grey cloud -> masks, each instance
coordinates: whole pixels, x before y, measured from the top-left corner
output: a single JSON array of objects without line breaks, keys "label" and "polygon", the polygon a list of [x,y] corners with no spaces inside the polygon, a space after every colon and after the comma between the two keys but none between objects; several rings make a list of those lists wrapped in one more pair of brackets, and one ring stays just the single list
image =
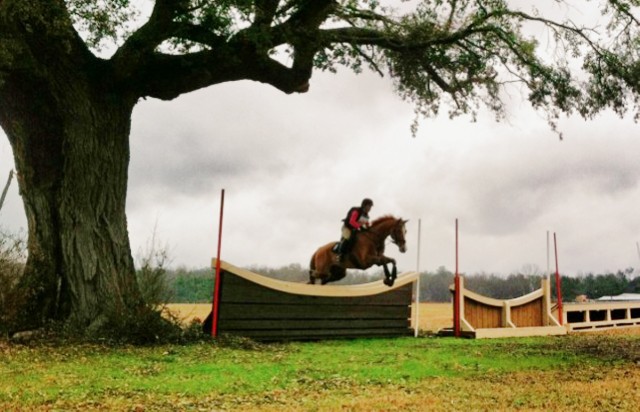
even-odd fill
[{"label": "grey cloud", "polygon": [[[491,115],[482,114],[476,124],[463,117],[452,121],[444,117],[422,121],[417,139],[410,136],[409,126],[413,116],[412,108],[394,95],[389,80],[372,75],[356,76],[343,71],[337,75],[314,73],[309,94],[287,96],[258,83],[244,82],[221,85],[167,102],[149,100],[141,103],[134,113],[132,128],[128,219],[134,252],[146,242],[157,221],[160,239],[170,244],[175,265],[200,266],[208,264],[216,245],[217,212],[220,188],[226,188],[223,258],[237,265],[285,265],[293,262],[306,265],[314,248],[339,236],[340,220],[347,209],[366,196],[375,198],[374,216],[390,213],[409,219],[409,252],[403,256],[390,246],[389,254],[398,259],[401,271],[415,268],[418,219],[422,219],[422,270],[453,265],[453,219],[461,218],[464,270],[506,272],[530,264],[545,266],[544,231],[557,231],[561,239],[562,271],[613,269],[638,263],[634,247],[640,232],[638,177],[640,173],[638,125],[606,115],[589,124],[575,119],[562,124],[566,139],[560,143],[541,118],[524,107],[513,107],[509,122],[496,124]],[[6,139],[0,139],[0,156],[8,153]],[[11,201],[19,205],[17,192]],[[3,209],[0,224],[7,219]]]}]

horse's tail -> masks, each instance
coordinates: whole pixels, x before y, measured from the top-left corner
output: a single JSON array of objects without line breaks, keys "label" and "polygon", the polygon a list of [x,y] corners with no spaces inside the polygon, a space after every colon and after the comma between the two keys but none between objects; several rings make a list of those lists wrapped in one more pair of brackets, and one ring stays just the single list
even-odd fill
[{"label": "horse's tail", "polygon": [[315,277],[314,275],[316,271],[316,258],[317,250],[312,256],[310,262],[309,267],[310,265],[309,274],[309,284],[315,284]]}]

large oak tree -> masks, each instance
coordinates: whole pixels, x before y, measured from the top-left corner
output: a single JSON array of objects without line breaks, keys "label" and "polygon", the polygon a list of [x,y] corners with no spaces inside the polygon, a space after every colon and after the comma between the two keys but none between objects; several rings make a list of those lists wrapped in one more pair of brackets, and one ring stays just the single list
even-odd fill
[{"label": "large oak tree", "polygon": [[[601,10],[604,24],[594,28],[518,6],[523,2],[502,0],[431,0],[396,4],[398,10],[381,6],[378,1],[338,0],[148,0],[149,10],[136,13],[135,6],[145,2],[124,0],[0,0],[0,123],[12,146],[20,190],[28,222],[28,260],[21,287],[29,294],[23,309],[28,323],[38,325],[51,318],[68,321],[85,328],[99,328],[113,313],[142,305],[129,244],[125,212],[131,115],[138,100],[148,97],[169,100],[198,89],[229,81],[250,80],[266,83],[288,94],[308,91],[313,70],[334,70],[339,64],[355,70],[370,69],[391,77],[400,96],[414,103],[417,115],[431,115],[446,106],[452,115],[474,114],[483,106],[503,116],[503,89],[516,82],[532,106],[547,114],[551,125],[560,113],[577,113],[587,119],[609,107],[621,114],[631,110],[637,115],[640,77],[637,0],[572,1],[570,6],[555,0],[556,9]],[[550,33],[552,46],[541,48],[535,38],[523,34],[536,25]]]}]

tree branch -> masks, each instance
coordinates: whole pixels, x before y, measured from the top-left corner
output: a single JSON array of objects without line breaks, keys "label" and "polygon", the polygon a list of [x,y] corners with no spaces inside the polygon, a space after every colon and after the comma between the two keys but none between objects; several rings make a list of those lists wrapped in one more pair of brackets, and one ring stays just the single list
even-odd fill
[{"label": "tree branch", "polygon": [[280,0],[255,0],[255,15],[254,26],[270,26],[274,19],[277,11],[277,8],[279,4]]},{"label": "tree branch", "polygon": [[493,30],[485,26],[479,27],[470,27],[451,33],[442,33],[425,40],[413,41],[402,35],[394,35],[376,30],[365,28],[357,28],[353,27],[321,30],[322,40],[325,45],[333,43],[349,43],[361,45],[371,45],[394,51],[405,52],[436,46],[448,45],[453,44],[471,35],[489,32]]},{"label": "tree branch", "polygon": [[162,42],[171,37],[171,33],[176,29],[173,25],[173,17],[180,10],[185,7],[187,2],[184,0],[157,0],[155,4],[149,20],[132,35],[125,42],[116,52],[111,59],[117,71],[121,71],[120,76],[125,77],[130,73],[136,70],[137,65],[144,63],[142,59],[151,54]]},{"label": "tree branch", "polygon": [[337,3],[333,0],[300,0],[298,3],[298,8],[288,20],[287,24],[292,27],[298,29],[317,29],[326,19],[331,12],[337,7]]},{"label": "tree branch", "polygon": [[[523,21],[537,22],[558,33],[565,33],[591,48],[597,57],[606,63],[606,51],[587,29],[570,23],[555,21],[498,5],[488,9],[484,1],[476,1],[471,14],[460,20],[462,27],[455,28],[459,22],[456,16],[466,10],[473,1],[450,0],[445,14],[437,22],[429,15],[415,15],[422,18],[397,19],[353,6],[343,6],[333,0],[254,0],[252,9],[243,11],[256,14],[252,24],[232,35],[217,35],[214,30],[194,23],[189,19],[174,19],[187,5],[187,0],[158,0],[148,22],[129,38],[112,59],[117,70],[129,84],[138,84],[132,80],[133,72],[142,87],[137,90],[140,95],[169,99],[194,90],[227,81],[249,79],[269,84],[286,93],[307,91],[314,64],[315,55],[324,48],[330,49],[338,44],[349,45],[356,51],[343,56],[356,62],[353,67],[365,62],[381,74],[375,54],[369,55],[359,47],[370,46],[399,54],[399,58],[423,73],[416,73],[415,79],[425,79],[453,97],[456,104],[465,106],[455,98],[472,92],[473,84],[495,82],[495,74],[486,68],[492,58],[498,58],[509,69],[522,70],[526,66],[534,70],[530,81],[547,76],[562,81],[561,73],[555,78],[556,68],[543,66],[529,48],[534,46],[521,38],[518,26]],[[178,56],[158,53],[157,48],[164,41],[173,37],[204,45],[210,49]],[[274,48],[285,44],[291,45],[293,62],[289,67],[269,57]],[[626,14],[622,0],[609,0],[621,16],[637,23],[632,13]],[[347,27],[320,28],[332,16],[340,19]],[[471,50],[463,45],[466,40],[477,41],[478,48]],[[168,86],[166,79],[172,79]]]},{"label": "tree branch", "polygon": [[631,22],[635,22],[636,25],[640,26],[640,22],[629,10],[628,6],[625,4],[626,5],[621,4],[619,0],[609,0],[609,3],[620,13],[627,16]]},{"label": "tree branch", "polygon": [[307,91],[312,56],[299,54],[294,61],[294,66],[290,68],[266,56],[257,54],[251,47],[245,47],[242,51],[235,50],[232,57],[223,51],[210,50],[184,55],[169,55],[156,53],[148,58],[137,74],[140,78],[133,79],[132,83],[140,85],[137,93],[141,96],[148,96],[166,100],[171,100],[183,94],[213,85],[231,81],[246,80],[253,80],[268,84],[286,93],[303,92]]}]

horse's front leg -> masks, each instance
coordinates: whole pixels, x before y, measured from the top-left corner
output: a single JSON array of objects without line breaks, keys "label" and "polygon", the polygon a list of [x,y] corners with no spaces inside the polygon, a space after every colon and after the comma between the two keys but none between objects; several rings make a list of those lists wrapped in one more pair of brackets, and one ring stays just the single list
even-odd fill
[{"label": "horse's front leg", "polygon": [[[386,257],[387,256],[381,256],[379,266],[380,264],[383,268],[385,276],[383,283],[389,286],[393,286],[394,282],[397,277],[397,268],[395,259]],[[387,263],[392,263],[392,268],[390,272],[387,266]]]}]

